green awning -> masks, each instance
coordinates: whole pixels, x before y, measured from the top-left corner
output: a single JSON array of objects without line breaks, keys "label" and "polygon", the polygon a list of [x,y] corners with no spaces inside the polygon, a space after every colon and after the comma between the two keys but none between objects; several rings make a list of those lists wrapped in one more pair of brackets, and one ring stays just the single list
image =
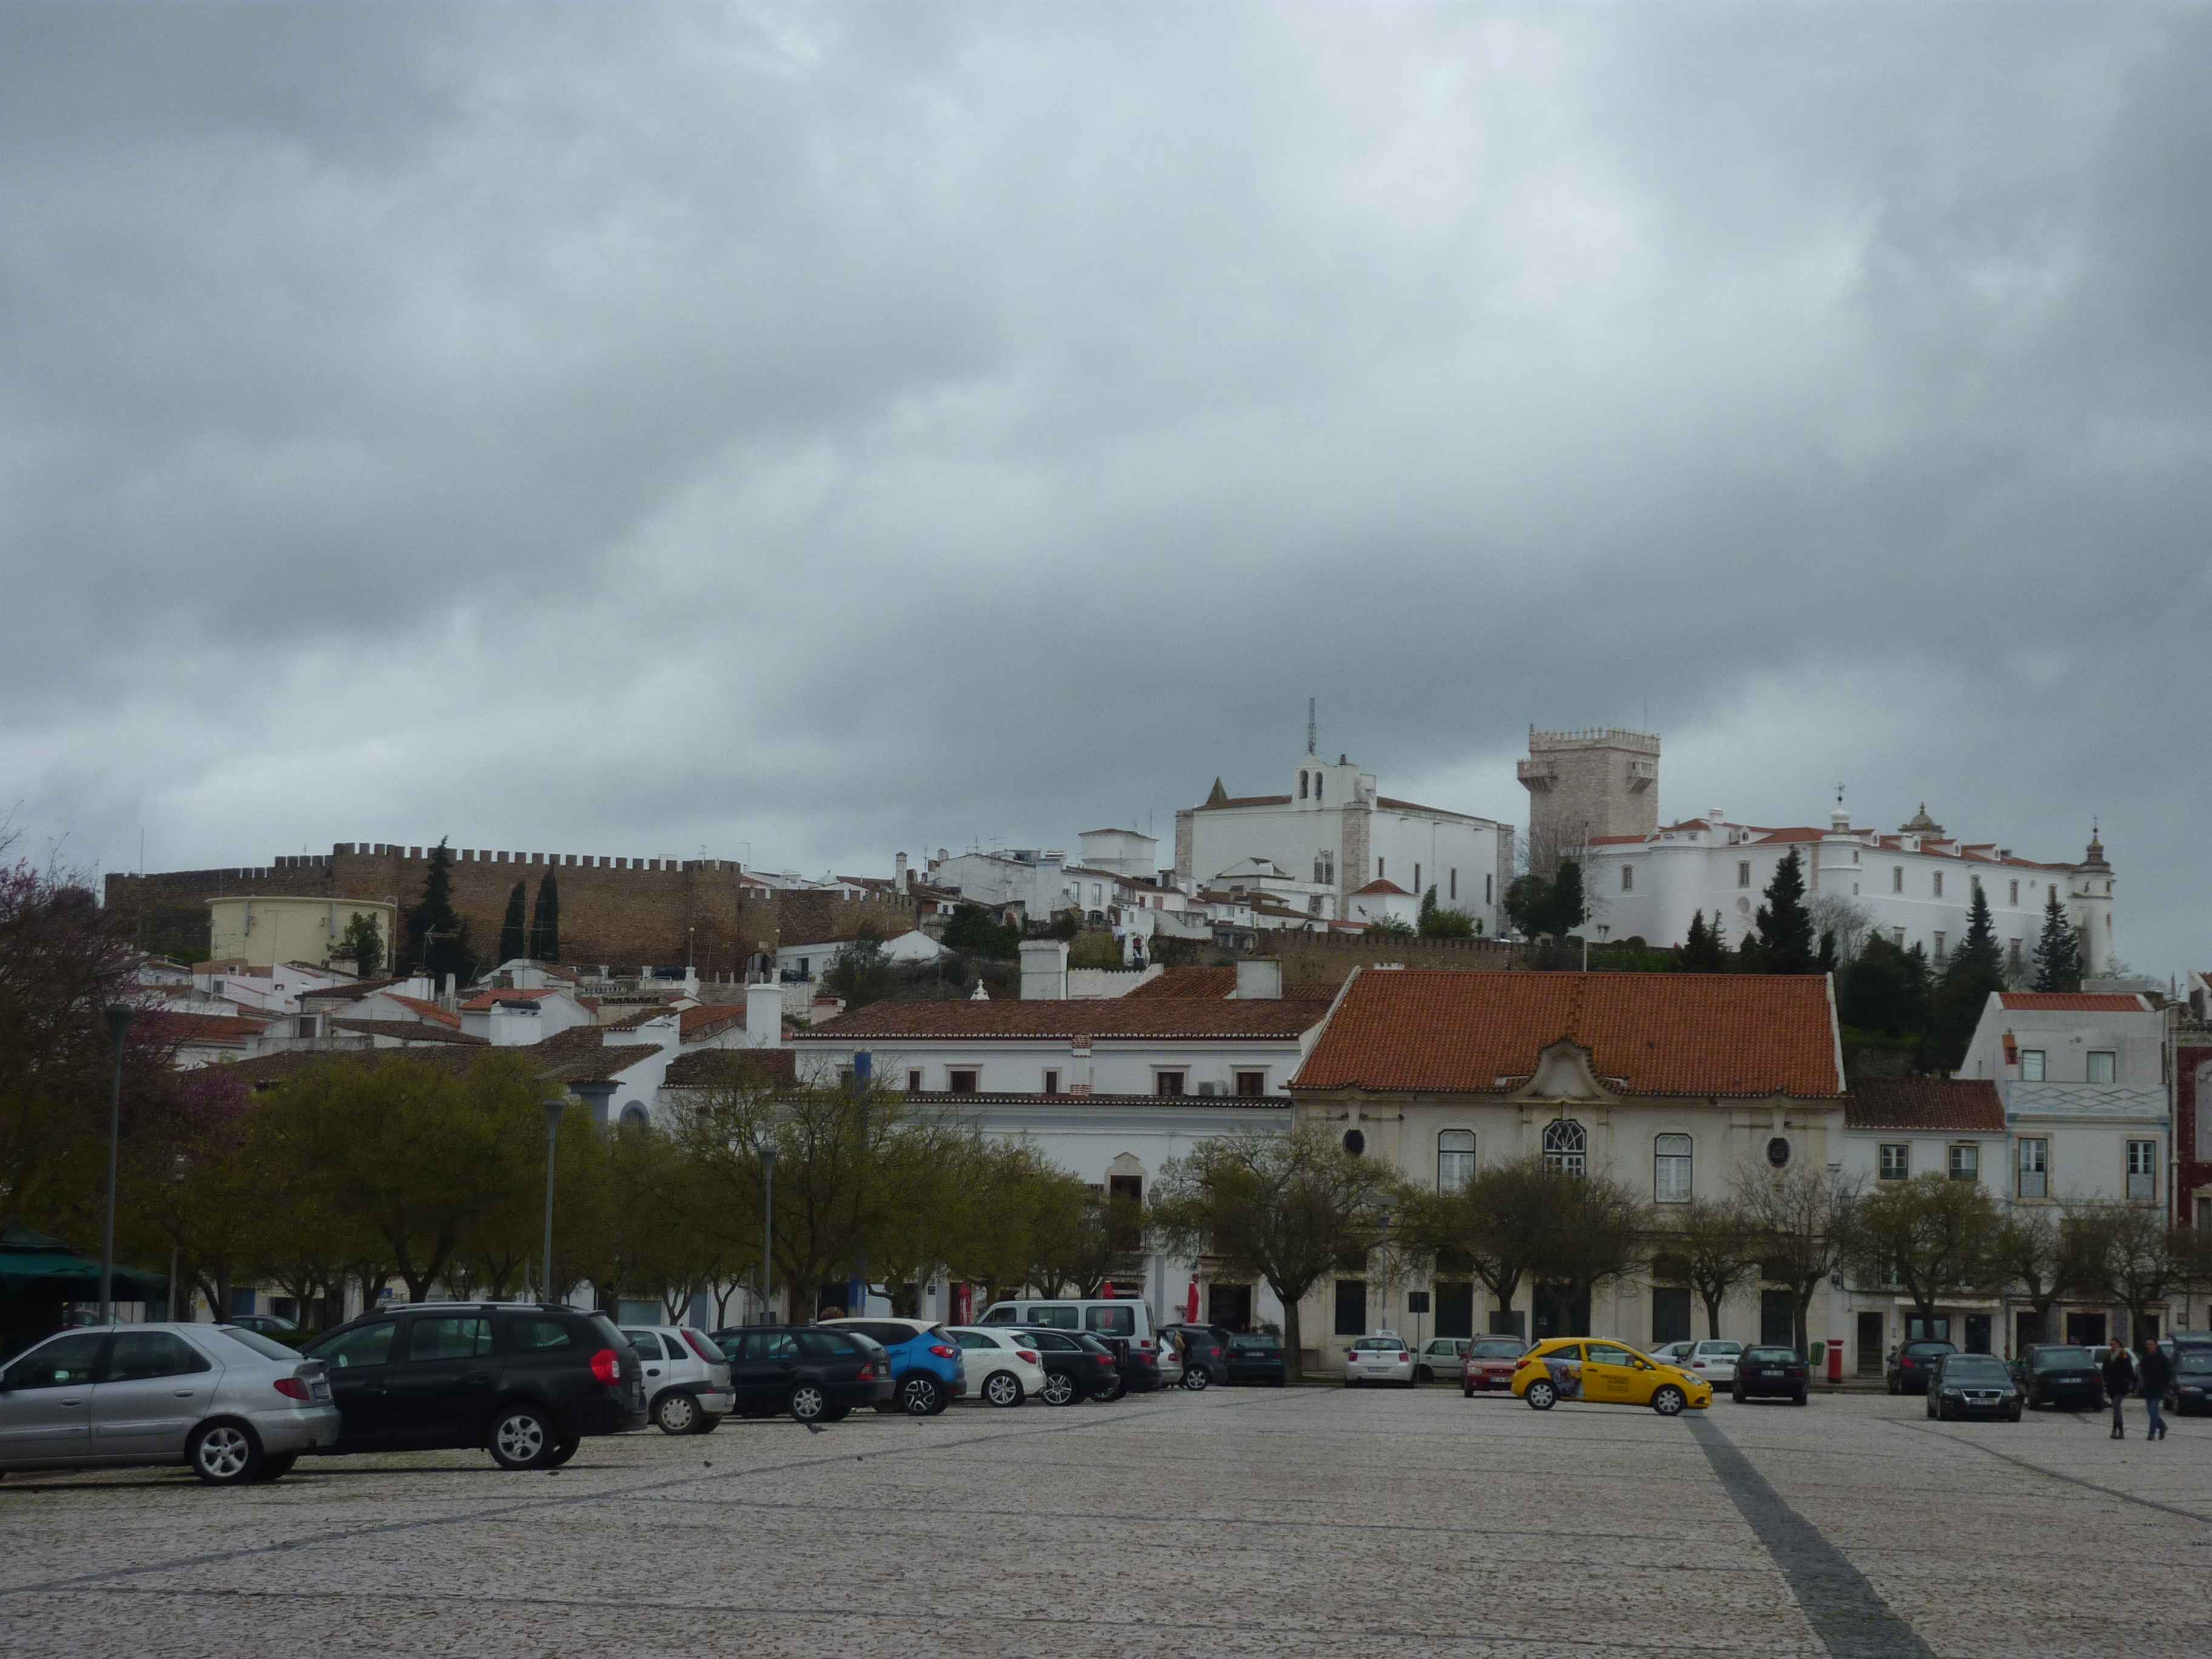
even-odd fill
[{"label": "green awning", "polygon": [[[0,1232],[0,1294],[43,1291],[81,1300],[98,1297],[101,1264],[72,1251],[64,1244],[15,1223]],[[121,1301],[159,1301],[167,1296],[167,1284],[164,1276],[137,1271],[118,1263],[112,1271],[114,1297]]]}]

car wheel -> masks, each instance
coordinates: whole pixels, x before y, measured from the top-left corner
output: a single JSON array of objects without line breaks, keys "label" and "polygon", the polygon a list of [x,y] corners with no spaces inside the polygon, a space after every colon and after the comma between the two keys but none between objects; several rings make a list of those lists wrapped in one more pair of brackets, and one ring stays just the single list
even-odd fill
[{"label": "car wheel", "polygon": [[1951,1415],[1949,1403],[1938,1396],[1936,1400],[1934,1413],[1938,1421],[1948,1421]]},{"label": "car wheel", "polygon": [[986,1379],[981,1392],[983,1396],[992,1406],[1000,1407],[1018,1407],[1023,1403],[1024,1394],[1020,1382],[1011,1372],[1000,1371],[994,1373]]},{"label": "car wheel", "polygon": [[1681,1389],[1672,1385],[1667,1385],[1657,1389],[1653,1395],[1651,1403],[1653,1411],[1663,1417],[1671,1417],[1680,1414],[1686,1404],[1686,1397]]},{"label": "car wheel", "polygon": [[1194,1392],[1203,1391],[1209,1387],[1212,1380],[1207,1370],[1201,1367],[1187,1370],[1182,1386],[1186,1390]]},{"label": "car wheel", "polygon": [[2007,1419],[2008,1422],[2016,1423],[2021,1421],[2023,1413],[2020,1406],[2016,1404],[2008,1411]]},{"label": "car wheel", "polygon": [[264,1456],[256,1480],[264,1484],[281,1479],[291,1470],[296,1462],[299,1454],[295,1453]]},{"label": "car wheel", "polygon": [[550,1422],[541,1410],[532,1406],[514,1405],[496,1413],[489,1441],[490,1453],[498,1466],[509,1470],[526,1470],[546,1466],[547,1457],[556,1449],[556,1437]]},{"label": "car wheel", "polygon": [[906,1415],[912,1417],[933,1416],[944,1408],[945,1398],[944,1391],[934,1378],[927,1375],[911,1374],[899,1384],[898,1397],[901,1408]]},{"label": "car wheel", "polygon": [[1117,1376],[1114,1382],[1095,1391],[1091,1397],[1096,1403],[1109,1404],[1117,1402],[1127,1394],[1127,1380]]},{"label": "car wheel", "polygon": [[1925,1417],[1931,1421],[1936,1418],[1936,1411],[1935,1401],[1931,1398],[1924,1401],[1923,1413]]},{"label": "car wheel", "polygon": [[241,1424],[220,1422],[203,1425],[194,1433],[187,1449],[187,1460],[196,1475],[204,1482],[213,1485],[244,1485],[256,1478],[264,1458],[261,1449],[251,1429]]},{"label": "car wheel", "polygon": [[1414,1381],[1425,1382],[1433,1380],[1430,1370],[1427,1366],[1424,1365],[1417,1368]]},{"label": "car wheel", "polygon": [[1888,1393],[1893,1396],[1901,1395],[1901,1380],[1893,1376],[1887,1379],[1887,1389]]},{"label": "car wheel", "polygon": [[787,1408],[796,1421],[810,1425],[821,1421],[830,1404],[826,1393],[817,1382],[803,1381],[794,1386],[787,1397]]},{"label": "car wheel", "polygon": [[722,1419],[720,1416],[702,1409],[699,1413],[694,1432],[699,1435],[707,1435],[714,1432]]},{"label": "car wheel", "polygon": [[1462,1396],[1466,1399],[1473,1399],[1475,1391],[1472,1387],[1462,1384]]},{"label": "car wheel", "polygon": [[683,1391],[672,1389],[663,1394],[655,1403],[653,1410],[654,1421],[662,1432],[671,1436],[687,1435],[696,1431],[698,1420],[702,1415],[695,1399]]},{"label": "car wheel", "polygon": [[1076,1403],[1077,1391],[1073,1380],[1064,1372],[1050,1372],[1039,1393],[1047,1406],[1065,1407]]},{"label": "car wheel", "polygon": [[544,1467],[550,1468],[564,1466],[575,1455],[580,1445],[580,1440],[569,1440],[557,1443],[544,1459]]},{"label": "car wheel", "polygon": [[1547,1380],[1532,1382],[1526,1390],[1524,1397],[1529,1407],[1537,1411],[1549,1411],[1557,1401],[1556,1386]]}]

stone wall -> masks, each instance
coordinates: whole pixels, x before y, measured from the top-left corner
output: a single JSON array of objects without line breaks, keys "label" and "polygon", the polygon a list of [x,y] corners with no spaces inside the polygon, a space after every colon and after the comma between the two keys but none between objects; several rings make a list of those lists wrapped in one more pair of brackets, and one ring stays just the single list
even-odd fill
[{"label": "stone wall", "polygon": [[1533,854],[1540,863],[1596,836],[1648,835],[1657,827],[1660,740],[1656,736],[1611,728],[1565,732],[1544,732],[1530,728],[1528,756],[1516,770],[1530,797],[1529,830]]},{"label": "stone wall", "polygon": [[1287,998],[1334,996],[1356,967],[1394,964],[1403,968],[1505,971],[1516,966],[1516,948],[1492,939],[1397,939],[1372,940],[1286,935],[1265,936],[1258,955],[1275,955],[1283,964],[1283,994]]},{"label": "stone wall", "polygon": [[[533,906],[543,877],[555,871],[560,896],[560,955],[569,963],[629,966],[694,963],[705,975],[743,975],[746,957],[785,940],[829,937],[872,921],[887,937],[915,926],[913,901],[897,898],[847,899],[820,891],[767,895],[744,883],[733,861],[463,848],[453,849],[453,907],[469,923],[472,946],[485,962],[496,951],[510,890],[520,880]],[[228,894],[390,900],[404,914],[420,899],[431,850],[418,845],[339,842],[329,856],[281,858],[270,866],[108,876],[106,904],[133,917],[137,936],[149,950],[200,959],[208,950],[207,898]]]}]

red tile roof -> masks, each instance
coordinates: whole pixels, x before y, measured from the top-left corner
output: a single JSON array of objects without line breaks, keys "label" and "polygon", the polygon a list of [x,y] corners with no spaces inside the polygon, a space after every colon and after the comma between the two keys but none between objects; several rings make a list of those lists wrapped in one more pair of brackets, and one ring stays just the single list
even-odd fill
[{"label": "red tile roof", "polygon": [[1386,878],[1379,878],[1354,890],[1355,894],[1372,894],[1408,896],[1413,896],[1407,890]]},{"label": "red tile roof", "polygon": [[695,1041],[733,1024],[741,1027],[745,1024],[745,1004],[738,1003],[719,1005],[706,1004],[684,1010],[679,1016],[679,1035],[684,1041]]},{"label": "red tile roof", "polygon": [[1534,1073],[1544,1049],[1564,1038],[1589,1049],[1594,1072],[1633,1095],[1832,1097],[1843,1092],[1832,1009],[1826,975],[1780,976],[1613,973],[1511,973],[1362,969],[1357,972],[1292,1086],[1302,1089],[1360,1089],[1373,1091],[1497,1092]]},{"label": "red tile roof", "polygon": [[729,1048],[697,1050],[672,1058],[664,1076],[664,1087],[756,1087],[793,1085],[797,1081],[796,1054],[790,1048],[770,1049]]},{"label": "red tile roof", "polygon": [[424,1020],[458,1029],[460,1024],[459,1014],[444,1009],[436,1003],[427,1000],[387,993],[390,1000],[414,1012]]},{"label": "red tile roof", "polygon": [[1322,1000],[1247,1000],[1196,998],[1139,998],[1133,996],[1109,1000],[999,1001],[948,1000],[878,1003],[793,1033],[793,1042],[872,1038],[1065,1039],[1083,1035],[1097,1038],[1288,1038],[1309,1030],[1326,1018],[1328,1004]]},{"label": "red tile roof", "polygon": [[331,1028],[398,1040],[408,1043],[427,1043],[467,1046],[489,1046],[489,1039],[463,1032],[440,1023],[427,1021],[417,1022],[333,1017],[331,1021]]},{"label": "red tile roof", "polygon": [[156,1011],[139,1015],[140,1026],[157,1042],[185,1043],[238,1043],[258,1036],[268,1028],[269,1021],[245,1017]]},{"label": "red tile roof", "polygon": [[551,988],[496,990],[484,993],[471,998],[459,1006],[463,1012],[485,1012],[500,1004],[536,1000],[556,994]]},{"label": "red tile roof", "polygon": [[1194,999],[1227,999],[1236,989],[1236,970],[1234,967],[1170,967],[1127,994],[1121,1000]]},{"label": "red tile roof", "polygon": [[2007,1128],[2003,1103],[1995,1083],[1987,1079],[1867,1079],[1854,1085],[1844,1103],[1846,1127],[1850,1129],[1918,1129],[1948,1133],[2000,1133]]},{"label": "red tile roof", "polygon": [[1267,795],[1247,797],[1225,797],[1218,800],[1209,800],[1200,806],[1199,811],[1286,805],[1291,802],[1292,797],[1287,793],[1279,795]]},{"label": "red tile roof", "polygon": [[2137,994],[2035,993],[2000,992],[2001,1005],[2005,1010],[2055,1012],[2141,1012],[2152,1011],[2148,1000]]}]

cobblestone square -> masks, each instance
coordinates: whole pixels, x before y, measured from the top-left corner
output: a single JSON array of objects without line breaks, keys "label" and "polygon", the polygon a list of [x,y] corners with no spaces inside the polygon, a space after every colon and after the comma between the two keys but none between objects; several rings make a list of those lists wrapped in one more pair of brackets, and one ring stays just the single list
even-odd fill
[{"label": "cobblestone square", "polygon": [[281,1483],[239,1492],[204,1490],[180,1471],[9,1479],[0,1486],[0,1644],[11,1656],[312,1653],[490,1659],[552,1654],[1010,1655],[1070,1651],[1316,1656],[1377,1651],[1522,1656],[1592,1652],[1904,1655],[2212,1652],[2212,1424],[2181,1419],[2164,1443],[2110,1440],[2102,1418],[2038,1413],[2021,1424],[1929,1424],[1917,1398],[1818,1396],[1808,1408],[1729,1403],[1671,1422],[1635,1409],[1568,1405],[1541,1415],[1510,1401],[1423,1391],[1218,1390],[1066,1409],[958,1407],[933,1420],[860,1416],[816,1436],[788,1422],[726,1424],[711,1437],[598,1439],[557,1474],[505,1474],[472,1454],[308,1461]]}]

